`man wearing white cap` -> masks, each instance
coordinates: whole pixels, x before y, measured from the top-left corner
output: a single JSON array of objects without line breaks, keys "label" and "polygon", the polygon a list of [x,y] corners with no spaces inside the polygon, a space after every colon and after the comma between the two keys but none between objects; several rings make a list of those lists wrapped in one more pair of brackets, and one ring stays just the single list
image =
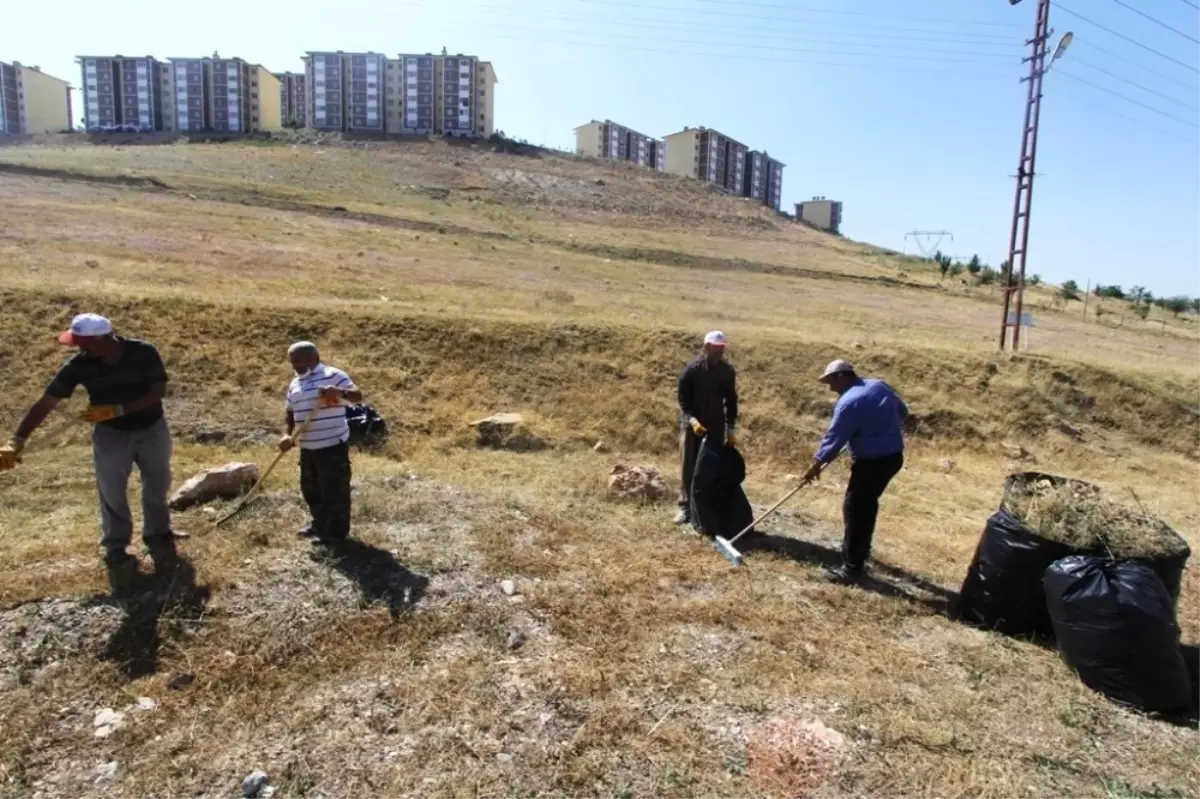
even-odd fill
[{"label": "man wearing white cap", "polygon": [[675,524],[687,524],[690,520],[691,483],[701,442],[707,436],[713,436],[715,441],[736,445],[735,428],[738,417],[738,400],[735,369],[724,360],[727,341],[724,332],[712,331],[706,334],[701,354],[683,370],[678,383],[678,402],[681,413],[681,487]]},{"label": "man wearing white cap", "polygon": [[126,551],[132,537],[133,521],[127,498],[128,479],[135,464],[138,468],[142,483],[143,539],[160,575],[178,566],[167,501],[171,480],[170,463],[172,444],[162,405],[168,377],[156,347],[148,343],[115,335],[110,320],[95,314],[79,314],[57,340],[78,350],[58,371],[39,400],[25,414],[12,438],[0,451],[0,471],[13,468],[20,462],[24,443],[49,414],[81,384],[87,392],[90,405],[80,416],[82,421],[93,424],[93,455],[101,509],[102,545],[113,591],[118,594],[127,589],[138,570],[137,560]]},{"label": "man wearing white cap", "polygon": [[906,405],[892,388],[883,380],[859,378],[850,363],[844,360],[835,360],[828,365],[819,379],[839,395],[832,420],[810,467],[804,476],[805,484],[817,480],[823,468],[837,458],[843,448],[849,448],[853,461],[843,506],[844,532],[842,566],[827,575],[832,582],[850,584],[861,581],[869,554],[877,516],[880,497],[892,479],[902,468],[904,446],[902,424],[908,413]]}]

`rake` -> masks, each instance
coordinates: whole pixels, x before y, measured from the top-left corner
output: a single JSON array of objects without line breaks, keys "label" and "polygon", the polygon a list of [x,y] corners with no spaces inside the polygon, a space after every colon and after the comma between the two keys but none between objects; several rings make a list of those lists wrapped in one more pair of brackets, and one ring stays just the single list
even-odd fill
[{"label": "rake", "polygon": [[714,548],[735,566],[741,566],[743,562],[743,555],[733,546],[739,539],[769,517],[781,506],[804,487],[808,483],[802,482],[744,529],[728,540],[720,536],[715,536],[713,543]]},{"label": "rake", "polygon": [[[285,451],[280,450],[256,483],[251,488],[231,511],[216,521],[215,526],[220,526],[232,518],[245,508],[263,483],[286,453]],[[299,441],[316,415],[316,408],[314,408],[294,431],[290,437],[293,443]]]}]

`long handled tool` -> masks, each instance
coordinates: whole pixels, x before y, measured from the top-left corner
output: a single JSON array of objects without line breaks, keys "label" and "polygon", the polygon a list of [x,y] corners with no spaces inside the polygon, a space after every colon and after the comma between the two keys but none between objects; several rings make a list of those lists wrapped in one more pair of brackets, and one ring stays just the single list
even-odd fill
[{"label": "long handled tool", "polygon": [[[216,521],[215,526],[220,526],[244,509],[284,455],[286,451],[280,450],[256,483],[251,488],[231,511]],[[293,443],[298,442],[307,430],[317,412],[317,408],[313,408],[306,416],[299,426],[292,432],[291,439]]]},{"label": "long handled tool", "polygon": [[802,482],[756,519],[748,526],[731,539],[726,539],[720,536],[715,536],[713,546],[719,552],[735,566],[741,566],[743,562],[743,556],[734,546],[738,539],[769,517],[781,506],[804,487],[808,483]]}]

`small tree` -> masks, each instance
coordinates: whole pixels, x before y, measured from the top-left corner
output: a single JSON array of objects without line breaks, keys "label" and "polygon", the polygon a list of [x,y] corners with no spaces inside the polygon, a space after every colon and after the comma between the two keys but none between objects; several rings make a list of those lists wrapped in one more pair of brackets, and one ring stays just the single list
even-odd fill
[{"label": "small tree", "polygon": [[1200,298],[1194,298],[1190,300],[1190,304],[1192,312],[1195,313],[1200,314]]},{"label": "small tree", "polygon": [[1079,288],[1075,280],[1068,280],[1061,285],[1059,294],[1062,298],[1069,301],[1079,299]]},{"label": "small tree", "polygon": [[978,273],[978,280],[981,285],[990,285],[997,279],[997,271],[989,267],[981,267]]},{"label": "small tree", "polygon": [[1129,289],[1128,296],[1135,306],[1139,305],[1145,296],[1149,302],[1148,294],[1143,286],[1134,286]]},{"label": "small tree", "polygon": [[982,268],[981,261],[977,255],[973,255],[967,265],[967,270],[973,275],[978,275]]},{"label": "small tree", "polygon": [[1121,299],[1125,299],[1126,295],[1122,288],[1118,285],[1104,286],[1098,284],[1094,292],[1097,296],[1105,298]]},{"label": "small tree", "polygon": [[939,250],[935,253],[934,260],[939,270],[942,279],[944,280],[952,265],[952,260],[949,256],[945,255]]},{"label": "small tree", "polygon": [[1040,275],[1034,274],[1029,277],[1027,281],[1030,285],[1034,286],[1038,286],[1042,284],[1042,279]]},{"label": "small tree", "polygon": [[957,277],[961,275],[964,270],[964,266],[960,263],[953,263],[950,267],[950,277]]},{"label": "small tree", "polygon": [[1164,302],[1164,308],[1172,313],[1176,318],[1191,307],[1193,301],[1184,296],[1176,296],[1168,298]]},{"label": "small tree", "polygon": [[1147,319],[1150,311],[1150,306],[1147,304],[1134,305],[1134,313],[1143,320]]}]

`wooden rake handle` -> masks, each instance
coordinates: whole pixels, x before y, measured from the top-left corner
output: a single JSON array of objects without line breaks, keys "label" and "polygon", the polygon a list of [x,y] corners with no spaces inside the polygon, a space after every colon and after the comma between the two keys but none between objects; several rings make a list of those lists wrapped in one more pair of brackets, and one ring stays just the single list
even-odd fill
[{"label": "wooden rake handle", "polygon": [[[254,496],[256,492],[287,452],[280,450],[260,477],[248,492],[242,498],[235,508],[227,514],[216,521],[215,525],[220,526],[242,510]],[[315,409],[308,414],[300,425],[295,429],[290,437],[293,442],[298,441],[307,430],[316,413]]]},{"label": "wooden rake handle", "polygon": [[809,483],[802,481],[774,505],[762,514],[748,526],[728,541],[731,545],[746,533],[755,528],[756,526],[769,517],[781,506]]}]

